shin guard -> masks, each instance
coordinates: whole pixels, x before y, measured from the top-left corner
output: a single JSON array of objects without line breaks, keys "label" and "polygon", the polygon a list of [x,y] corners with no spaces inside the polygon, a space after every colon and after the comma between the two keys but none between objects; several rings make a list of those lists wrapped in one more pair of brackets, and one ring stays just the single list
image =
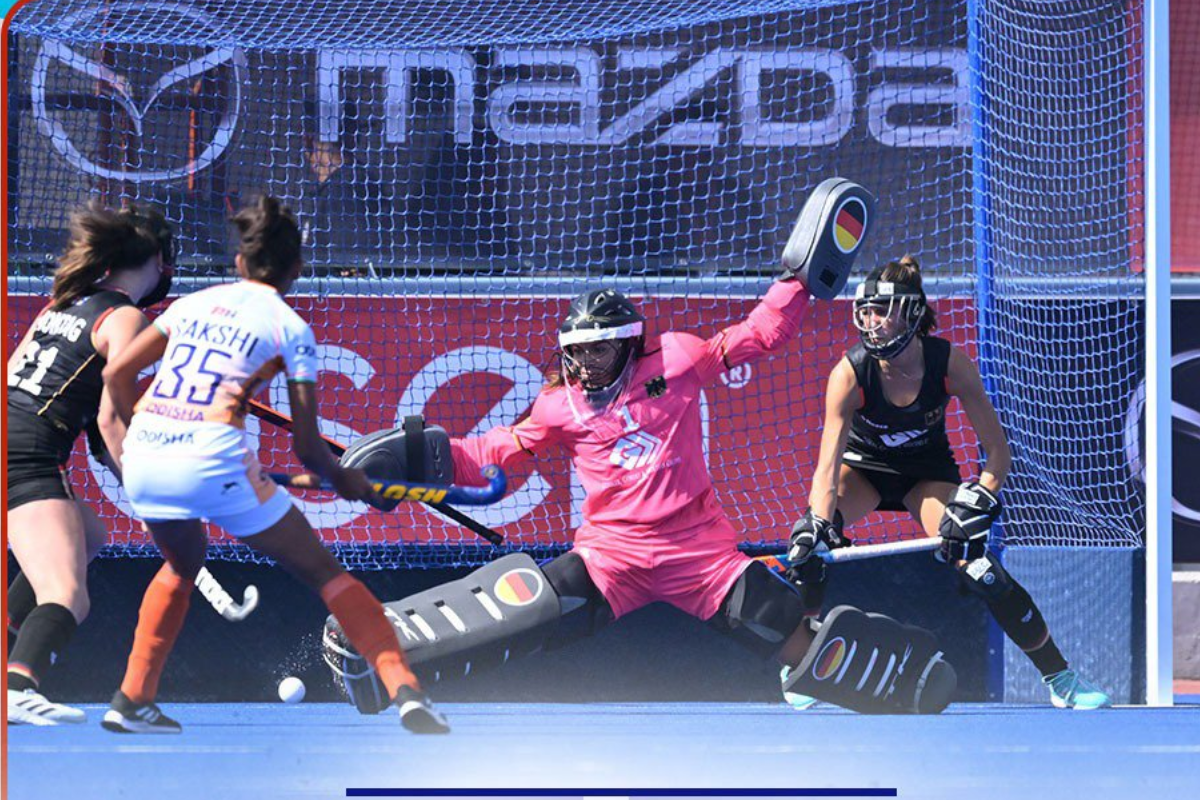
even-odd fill
[{"label": "shin guard", "polygon": [[[410,667],[424,683],[452,675],[466,675],[538,650],[557,626],[561,613],[559,598],[536,562],[525,553],[507,555],[462,578],[382,606],[395,628]],[[373,668],[349,643],[336,619],[328,618],[323,639],[324,659],[356,708],[364,714],[377,713],[388,706],[389,698]]]}]

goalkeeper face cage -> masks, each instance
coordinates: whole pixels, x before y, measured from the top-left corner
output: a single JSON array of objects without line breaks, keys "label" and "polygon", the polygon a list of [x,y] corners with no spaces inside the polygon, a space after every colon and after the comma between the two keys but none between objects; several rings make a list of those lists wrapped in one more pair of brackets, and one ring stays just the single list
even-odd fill
[{"label": "goalkeeper face cage", "polygon": [[644,331],[644,318],[624,295],[612,289],[590,291],[574,299],[559,329],[559,343],[561,348],[564,377],[568,386],[582,388],[592,408],[605,406],[619,393],[632,361],[637,357]]},{"label": "goalkeeper face cage", "polygon": [[922,289],[902,283],[867,279],[857,287],[854,303],[853,321],[860,334],[863,345],[869,354],[878,359],[886,360],[901,353],[917,332],[926,307],[926,298]]}]

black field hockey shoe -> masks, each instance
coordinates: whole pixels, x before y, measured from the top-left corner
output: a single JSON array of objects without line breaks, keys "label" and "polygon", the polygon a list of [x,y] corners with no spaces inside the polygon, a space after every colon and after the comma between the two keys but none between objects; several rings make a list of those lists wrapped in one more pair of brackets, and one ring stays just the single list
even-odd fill
[{"label": "black field hockey shoe", "polygon": [[431,702],[421,691],[408,686],[400,686],[393,703],[398,707],[402,725],[411,732],[422,734],[448,734],[450,729],[445,717],[435,709]]},{"label": "black field hockey shoe", "polygon": [[136,704],[118,689],[100,725],[106,730],[117,733],[158,734],[180,734],[182,729],[180,723],[166,716],[154,703]]}]

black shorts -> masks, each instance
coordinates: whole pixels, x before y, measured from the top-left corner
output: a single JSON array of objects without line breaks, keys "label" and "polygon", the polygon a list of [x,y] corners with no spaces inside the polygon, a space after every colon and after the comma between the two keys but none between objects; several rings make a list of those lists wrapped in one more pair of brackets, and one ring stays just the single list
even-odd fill
[{"label": "black shorts", "polygon": [[7,483],[7,511],[30,502],[47,499],[60,499],[73,500],[74,496],[63,469],[74,442],[47,421],[22,410],[8,406],[6,479]]},{"label": "black shorts", "polygon": [[718,630],[729,635],[740,644],[765,659],[776,657],[785,642],[806,619],[807,609],[798,588],[756,560],[748,566],[721,603],[717,613],[708,623]]},{"label": "black shorts", "polygon": [[935,481],[958,485],[962,480],[958,465],[952,458],[927,461],[897,462],[885,465],[877,463],[843,462],[864,477],[878,492],[881,499],[875,510],[880,511],[908,511],[903,500],[917,484],[926,481]]}]

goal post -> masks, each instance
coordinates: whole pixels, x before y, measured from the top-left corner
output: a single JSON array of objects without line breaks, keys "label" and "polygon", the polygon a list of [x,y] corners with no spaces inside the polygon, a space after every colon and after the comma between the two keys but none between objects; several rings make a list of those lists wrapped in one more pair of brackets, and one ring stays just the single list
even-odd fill
[{"label": "goal post", "polygon": [[[790,226],[810,189],[838,174],[875,192],[880,216],[851,285],[872,265],[910,253],[919,259],[942,335],[977,359],[1014,451],[1002,525],[1004,557],[1069,640],[1065,648],[1135,701],[1170,701],[1170,394],[1166,86],[1166,0],[1058,4],[1009,0],[481,0],[475,3],[373,0],[360,6],[263,4],[249,0],[38,0],[15,11],[8,26],[7,327],[9,347],[38,310],[70,211],[91,196],[158,204],[180,229],[181,291],[230,278],[229,213],[263,191],[282,197],[301,217],[308,273],[291,298],[320,341],[323,433],[342,442],[421,412],[454,435],[471,435],[525,415],[553,361],[556,323],[574,294],[608,284],[634,295],[654,333],[678,328],[709,336],[744,317],[770,282]],[[701,398],[707,467],[747,550],[778,549],[803,504],[817,455],[826,375],[856,338],[846,297],[813,308],[799,340],[780,355],[725,374]],[[384,515],[315,494],[299,501],[326,542],[351,566],[371,569],[470,565],[495,556],[470,533],[419,507]],[[565,459],[556,454],[515,475],[508,499],[478,514],[515,548],[549,554],[568,548],[583,494]],[[153,552],[113,479],[81,450],[71,461],[83,497],[103,511],[118,556]],[[864,544],[920,535],[905,515],[874,515],[850,533]],[[982,461],[973,430],[956,402],[946,417],[952,443],[970,474]],[[267,467],[293,467],[287,435],[250,421]],[[1010,700],[1040,692],[1020,654],[1004,654]],[[214,556],[250,560],[249,551],[217,536]],[[274,384],[265,398],[287,412],[285,387]]]}]

